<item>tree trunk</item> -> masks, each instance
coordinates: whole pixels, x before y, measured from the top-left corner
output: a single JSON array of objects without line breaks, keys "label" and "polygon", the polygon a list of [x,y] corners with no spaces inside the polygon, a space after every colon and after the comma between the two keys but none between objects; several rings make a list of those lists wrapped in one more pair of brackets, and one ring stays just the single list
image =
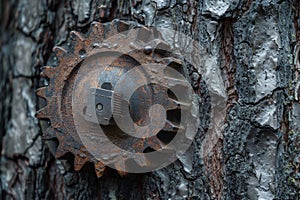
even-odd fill
[{"label": "tree trunk", "polygon": [[[238,0],[213,1],[207,0],[97,0],[83,0],[61,1],[55,0],[2,0],[0,4],[1,11],[0,96],[0,128],[1,170],[0,199],[7,199],[300,199],[300,134],[299,73],[300,29],[300,3],[296,0]],[[80,172],[75,172],[69,160],[56,160],[44,143],[38,121],[35,117],[37,102],[35,91],[39,84],[40,67],[51,63],[52,46],[65,44],[72,29],[83,32],[88,30],[92,21],[107,22],[116,19],[135,21],[146,26],[162,27],[182,32],[196,40],[203,49],[203,68],[207,70],[206,82],[215,94],[226,98],[226,110],[224,114],[208,109],[205,101],[200,110],[204,117],[202,121],[204,132],[196,136],[191,147],[183,158],[163,169],[145,174],[131,174],[121,177],[115,170],[107,169],[102,177],[98,179],[91,164],[87,164]],[[222,129],[207,131],[210,121],[220,121]]]}]

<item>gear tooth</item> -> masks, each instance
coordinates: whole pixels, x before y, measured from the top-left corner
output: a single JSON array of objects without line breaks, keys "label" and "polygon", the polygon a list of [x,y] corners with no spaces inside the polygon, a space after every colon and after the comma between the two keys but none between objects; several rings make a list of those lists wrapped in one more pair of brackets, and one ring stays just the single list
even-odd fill
[{"label": "gear tooth", "polygon": [[38,96],[43,98],[46,99],[46,91],[47,87],[40,87],[42,88],[38,88],[36,91],[36,93]]},{"label": "gear tooth", "polygon": [[119,33],[118,28],[118,20],[113,20],[112,22],[108,24],[109,26],[108,31],[106,37],[107,38],[111,37]]},{"label": "gear tooth", "polygon": [[81,35],[81,34],[76,31],[71,31],[71,33],[70,34],[72,39],[77,40],[84,41],[84,39]]},{"label": "gear tooth", "polygon": [[73,42],[74,46],[74,49],[78,50],[78,52],[79,56],[84,57],[85,57],[86,51],[86,47],[87,47],[85,43],[85,38],[81,36],[81,34],[75,31],[71,31],[71,38],[73,39],[74,43]]},{"label": "gear tooth", "polygon": [[160,32],[157,28],[152,27],[151,32],[152,30],[152,38],[154,39],[159,38],[163,38]]},{"label": "gear tooth", "polygon": [[105,166],[102,162],[98,161],[96,161],[98,162],[94,161],[94,165],[96,174],[99,179],[103,174],[105,170]]},{"label": "gear tooth", "polygon": [[55,68],[49,66],[45,66],[40,69],[42,70],[41,75],[43,77],[52,78],[54,76],[55,72]]},{"label": "gear tooth", "polygon": [[165,64],[171,67],[175,68],[182,67],[183,63],[183,61],[179,59],[171,57],[166,57],[168,58],[164,58],[159,61],[163,64]]},{"label": "gear tooth", "polygon": [[118,162],[117,162],[114,164],[115,168],[121,177],[122,176],[126,176],[127,174],[127,172],[124,172],[123,169],[125,169],[126,165],[125,167],[125,161],[123,159],[119,159]]},{"label": "gear tooth", "polygon": [[38,110],[35,116],[36,118],[41,119],[49,119],[49,118],[48,114],[49,110],[48,106],[43,107],[42,109]]},{"label": "gear tooth", "polygon": [[101,23],[94,21],[90,24],[94,27],[94,26],[98,26],[102,24]]},{"label": "gear tooth", "polygon": [[145,42],[143,43],[148,43],[153,40],[153,37],[151,29],[146,27],[142,27],[137,30],[136,40],[141,41]]},{"label": "gear tooth", "polygon": [[56,55],[56,56],[60,57],[64,56],[67,52],[68,51],[63,48],[58,46],[55,46],[53,49],[53,50]]},{"label": "gear tooth", "polygon": [[169,44],[161,40],[160,39],[156,45],[156,49],[160,50],[169,51],[170,51],[170,46],[168,45]]},{"label": "gear tooth", "polygon": [[119,171],[118,170],[119,175],[123,177],[127,175],[128,173],[127,172]]},{"label": "gear tooth", "polygon": [[155,50],[156,51],[163,52],[161,51],[169,52],[170,54],[171,50],[169,44],[160,39],[155,39],[153,40],[146,45],[148,45],[152,46]]},{"label": "gear tooth", "polygon": [[129,30],[130,26],[129,24],[125,22],[118,19],[114,19],[110,24],[109,22],[109,32],[108,30],[107,38],[108,38],[117,34],[120,33],[124,32]]},{"label": "gear tooth", "polygon": [[81,153],[75,155],[74,162],[74,167],[75,171],[77,171],[81,170],[84,165],[88,160],[88,158],[86,154],[82,152],[79,152]]},{"label": "gear tooth", "polygon": [[117,22],[118,20],[118,32],[120,33],[126,31],[128,31],[130,28],[130,24],[124,21],[123,21],[116,19]]},{"label": "gear tooth", "polygon": [[102,24],[98,22],[94,22],[90,25],[92,26],[89,37],[92,38],[96,38],[94,39],[95,41],[96,42],[102,42],[104,37],[104,28],[103,24]]}]

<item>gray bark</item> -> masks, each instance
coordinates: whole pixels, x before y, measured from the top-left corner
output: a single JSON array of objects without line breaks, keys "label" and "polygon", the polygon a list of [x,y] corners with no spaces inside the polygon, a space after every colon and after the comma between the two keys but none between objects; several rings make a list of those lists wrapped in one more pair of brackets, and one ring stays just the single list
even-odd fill
[{"label": "gray bark", "polygon": [[[75,0],[69,1],[47,0],[5,0],[0,2],[1,13],[0,94],[0,147],[1,151],[0,172],[0,199],[300,199],[300,130],[299,77],[298,73],[300,65],[299,56],[300,24],[300,3],[296,0],[226,0],[222,1],[200,0],[98,0]],[[205,52],[203,67],[208,69],[216,94],[225,94],[227,101],[226,113],[220,116],[212,115],[209,105],[209,100],[205,101],[200,109],[202,118],[201,124],[204,131],[197,135],[192,146],[186,154],[186,157],[161,170],[145,174],[130,174],[122,178],[113,170],[107,170],[104,176],[97,180],[92,165],[87,164],[80,172],[74,172],[71,158],[67,160],[55,160],[42,140],[38,121],[35,117],[37,98],[34,91],[38,87],[40,67],[52,63],[51,50],[54,45],[66,44],[70,30],[87,31],[92,21],[108,22],[115,18],[134,21],[148,26],[165,27],[183,32],[197,40]],[[224,119],[223,130],[207,133],[210,118],[219,117]],[[204,90],[201,97],[208,99],[208,92]],[[209,152],[203,153],[209,145]]]}]

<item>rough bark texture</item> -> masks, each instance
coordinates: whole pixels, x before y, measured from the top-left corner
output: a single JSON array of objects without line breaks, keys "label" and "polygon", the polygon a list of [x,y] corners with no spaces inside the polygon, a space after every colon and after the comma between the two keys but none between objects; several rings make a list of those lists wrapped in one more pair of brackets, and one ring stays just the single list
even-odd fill
[{"label": "rough bark texture", "polygon": [[[214,0],[98,0],[74,0],[70,1],[48,0],[13,0],[0,2],[1,13],[0,94],[0,129],[1,169],[0,199],[193,199],[300,199],[300,107],[299,100],[300,38],[300,3],[296,0]],[[208,83],[215,94],[227,99],[226,113],[218,115],[210,110],[208,92],[204,90],[202,96],[205,100],[200,110],[202,114],[201,126],[203,130],[195,139],[192,146],[184,158],[161,170],[145,174],[130,174],[122,178],[113,170],[108,170],[101,179],[96,178],[92,165],[86,165],[81,172],[74,172],[71,159],[60,161],[55,160],[42,140],[38,121],[34,116],[36,111],[37,99],[34,92],[39,82],[38,76],[41,66],[52,63],[51,50],[54,45],[63,44],[68,40],[70,30],[87,31],[92,21],[108,22],[115,18],[135,21],[148,26],[165,27],[183,32],[197,40],[205,52],[202,65],[208,70]],[[223,130],[215,130],[208,134],[209,119],[221,118]]]}]

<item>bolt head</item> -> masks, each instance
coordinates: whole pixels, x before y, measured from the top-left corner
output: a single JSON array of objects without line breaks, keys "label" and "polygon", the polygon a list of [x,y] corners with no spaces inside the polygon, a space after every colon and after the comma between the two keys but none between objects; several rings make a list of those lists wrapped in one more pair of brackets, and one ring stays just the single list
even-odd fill
[{"label": "bolt head", "polygon": [[144,53],[147,54],[151,54],[153,50],[151,46],[145,46],[144,49]]},{"label": "bolt head", "polygon": [[96,109],[99,111],[102,111],[103,109],[103,105],[100,103],[96,105]]}]

